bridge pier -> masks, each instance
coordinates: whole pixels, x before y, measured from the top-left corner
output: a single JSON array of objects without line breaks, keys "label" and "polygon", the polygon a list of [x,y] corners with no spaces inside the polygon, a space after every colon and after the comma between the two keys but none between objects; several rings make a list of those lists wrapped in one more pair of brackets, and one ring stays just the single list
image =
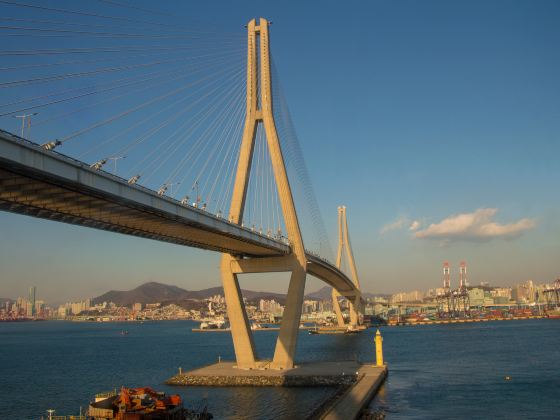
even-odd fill
[{"label": "bridge pier", "polygon": [[294,360],[301,316],[305,285],[306,275],[306,270],[302,267],[296,267],[292,272],[283,316],[279,334],[275,349],[273,361],[271,367],[275,369],[289,369],[294,367]]},{"label": "bridge pier", "polygon": [[223,254],[221,264],[221,273],[227,310],[237,363],[237,368],[248,369],[256,368],[256,353],[252,334],[242,295],[237,276],[232,269],[232,262],[234,259],[230,254]]},{"label": "bridge pier", "polygon": [[[339,270],[341,268],[343,249],[345,249],[352,275],[352,279],[357,289],[360,290],[360,285],[357,270],[353,256],[352,250],[350,244],[345,206],[338,206],[338,222],[339,240],[336,265]],[[352,299],[347,298],[349,303],[350,326],[357,327],[360,323],[360,313],[362,313],[361,297],[361,293],[357,293]],[[338,299],[340,295],[334,288],[332,294],[332,298],[333,308],[337,317],[337,322],[339,327],[344,327],[345,325]]]},{"label": "bridge pier", "polygon": [[277,258],[267,258],[235,259],[230,256],[223,259],[222,274],[225,289],[227,284],[229,291],[225,301],[228,306],[233,305],[231,312],[230,321],[238,367],[255,367],[257,363],[248,322],[236,276],[237,273],[254,272],[292,271],[285,309],[273,360],[271,366],[278,369],[289,369],[293,366],[306,278],[307,260],[295,207],[273,115],[269,46],[268,20],[261,18],[258,23],[253,19],[247,24],[248,42],[246,109],[246,118],[234,186],[232,194],[229,220],[237,224],[242,224],[255,141],[257,126],[261,124],[264,128],[279,199],[290,244],[290,255]]},{"label": "bridge pier", "polygon": [[358,326],[360,323],[361,303],[361,295],[359,294],[354,298],[353,302],[350,298],[349,303],[350,324],[354,327]]},{"label": "bridge pier", "polygon": [[333,308],[337,318],[337,323],[339,327],[343,327],[346,325],[345,324],[339,300],[338,299],[340,295],[333,287],[332,292],[332,296]]},{"label": "bridge pier", "polygon": [[249,322],[246,312],[237,275],[245,273],[292,272],[288,290],[286,304],[273,359],[269,367],[275,369],[289,369],[293,367],[297,340],[299,330],[306,278],[306,268],[302,267],[297,258],[293,255],[277,257],[242,259],[238,259],[226,253],[222,258],[221,271],[228,314],[238,368],[251,369],[259,367]]},{"label": "bridge pier", "polygon": [[238,274],[247,273],[284,272],[292,271],[288,290],[286,303],[273,359],[269,366],[273,369],[289,369],[294,367],[295,354],[303,301],[306,277],[306,269],[301,266],[297,258],[293,255],[265,258],[238,259],[226,253],[222,258],[221,271],[228,314],[238,368],[247,369],[258,368],[260,365],[256,356],[254,344],[250,327],[237,277]]}]

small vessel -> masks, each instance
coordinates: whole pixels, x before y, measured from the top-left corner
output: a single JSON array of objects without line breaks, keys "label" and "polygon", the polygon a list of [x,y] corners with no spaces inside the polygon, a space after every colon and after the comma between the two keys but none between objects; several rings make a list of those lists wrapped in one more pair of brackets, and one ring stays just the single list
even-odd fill
[{"label": "small vessel", "polygon": [[130,333],[126,330],[122,330],[120,333],[120,335],[127,335]]},{"label": "small vessel", "polygon": [[225,327],[225,323],[226,324],[224,320],[214,320],[210,321],[205,321],[201,322],[199,328],[193,328],[192,331],[195,332],[219,331],[229,331],[230,329]]},{"label": "small vessel", "polygon": [[200,325],[200,329],[223,329],[224,327],[225,322],[220,320],[216,320],[214,321],[202,322]]},{"label": "small vessel", "polygon": [[328,327],[316,327],[308,330],[309,334],[314,334],[312,335],[319,334],[345,334],[347,328],[345,327],[332,326]]},{"label": "small vessel", "polygon": [[192,410],[184,407],[182,399],[179,395],[167,395],[163,392],[156,391],[148,387],[132,388],[128,388],[122,387],[120,392],[112,392],[101,394],[97,394],[94,401],[89,404],[87,416],[88,419],[99,420],[117,419],[152,420],[160,419],[171,420],[188,420],[193,419],[208,420],[213,418],[212,414],[208,413],[207,406],[205,406],[200,410]]},{"label": "small vessel", "polygon": [[337,334],[356,334],[360,333],[365,330],[365,326],[360,326],[354,327],[350,325],[348,326],[329,326],[317,327],[309,329],[309,334],[328,334],[332,335]]}]

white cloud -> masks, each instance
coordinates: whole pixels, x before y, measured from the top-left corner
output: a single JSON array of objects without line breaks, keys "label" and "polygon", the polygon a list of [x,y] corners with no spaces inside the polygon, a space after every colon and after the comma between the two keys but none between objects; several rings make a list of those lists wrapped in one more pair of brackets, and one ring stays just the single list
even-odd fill
[{"label": "white cloud", "polygon": [[509,224],[498,224],[491,219],[496,215],[498,209],[493,208],[477,209],[472,213],[468,213],[453,215],[445,219],[438,223],[432,224],[425,229],[416,232],[415,237],[421,239],[441,239],[445,241],[458,240],[489,240],[495,238],[513,238],[519,236],[525,231],[536,227],[536,221],[532,219],[524,218]]},{"label": "white cloud", "polygon": [[420,228],[421,224],[421,222],[417,220],[414,220],[409,227],[409,230],[414,231],[415,231]]},{"label": "white cloud", "polygon": [[391,231],[401,229],[405,227],[409,222],[409,219],[405,217],[400,217],[400,218],[388,224],[384,225],[380,231],[380,234],[383,235]]}]

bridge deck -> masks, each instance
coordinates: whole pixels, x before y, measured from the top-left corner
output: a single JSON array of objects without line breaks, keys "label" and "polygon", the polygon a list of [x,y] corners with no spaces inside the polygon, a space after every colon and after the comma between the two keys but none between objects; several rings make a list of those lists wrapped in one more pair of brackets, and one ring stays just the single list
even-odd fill
[{"label": "bridge deck", "polygon": [[185,206],[174,200],[137,185],[129,185],[125,180],[102,171],[93,170],[84,164],[57,153],[47,152],[32,144],[14,141],[0,134],[0,209],[28,215],[148,238],[183,245],[250,256],[284,255],[290,251],[289,245],[258,234],[191,206]]},{"label": "bridge deck", "polygon": [[[0,130],[0,210],[104,230],[137,236],[187,246],[251,257],[281,256],[291,253],[289,244],[260,234],[194,207],[182,204],[176,200],[158,194],[139,185],[129,185],[127,181],[106,172],[92,169],[86,164],[52,151],[47,151],[36,145]],[[351,297],[355,295],[356,289],[351,280],[330,263],[312,254],[308,254],[308,272],[336,288],[344,296]]]}]

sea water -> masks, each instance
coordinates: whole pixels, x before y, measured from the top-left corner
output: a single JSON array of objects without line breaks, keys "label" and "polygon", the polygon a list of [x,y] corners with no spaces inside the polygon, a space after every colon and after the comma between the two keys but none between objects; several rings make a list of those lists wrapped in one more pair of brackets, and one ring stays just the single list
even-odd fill
[{"label": "sea water", "polygon": [[[222,388],[172,387],[164,385],[164,381],[176,373],[180,366],[184,371],[222,360],[234,360],[231,334],[223,332],[196,333],[190,330],[199,324],[189,321],[163,321],[139,323],[83,323],[59,321],[0,323],[0,419],[39,419],[46,416],[46,409],[55,409],[57,415],[78,414],[81,406],[84,411],[94,394],[124,387],[150,386],[157,390],[181,394],[187,405],[197,407],[206,404],[215,418],[248,419],[303,419],[334,392],[334,388]],[[390,372],[387,380],[370,406],[372,410],[382,412],[390,419],[560,419],[560,320],[532,320],[382,328],[384,353]],[[357,360],[373,362],[375,352],[373,342],[375,330],[369,329],[360,335],[309,335],[304,331],[300,332],[297,354],[298,361]],[[259,331],[254,333],[258,353],[263,359],[272,357],[277,331]]]}]

